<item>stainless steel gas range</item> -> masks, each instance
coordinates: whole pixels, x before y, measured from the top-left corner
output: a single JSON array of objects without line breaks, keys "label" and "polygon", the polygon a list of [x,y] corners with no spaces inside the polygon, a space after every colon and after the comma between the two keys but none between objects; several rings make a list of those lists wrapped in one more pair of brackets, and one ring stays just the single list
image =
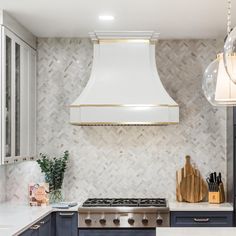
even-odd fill
[{"label": "stainless steel gas range", "polygon": [[144,236],[155,235],[155,231],[156,227],[169,227],[169,208],[166,199],[160,198],[92,198],[85,201],[81,207],[79,207],[79,221],[78,225],[79,229],[79,236],[88,236],[92,235],[101,236],[116,236],[114,235],[131,236],[135,235]]}]

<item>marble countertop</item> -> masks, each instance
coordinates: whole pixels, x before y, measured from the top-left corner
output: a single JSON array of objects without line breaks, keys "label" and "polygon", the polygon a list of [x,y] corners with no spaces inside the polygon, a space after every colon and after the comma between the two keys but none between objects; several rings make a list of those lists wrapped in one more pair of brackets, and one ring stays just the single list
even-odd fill
[{"label": "marble countertop", "polygon": [[169,236],[200,236],[198,235],[207,236],[212,236],[210,235],[219,236],[226,236],[224,235],[231,236],[235,236],[236,234],[236,228],[230,227],[221,227],[223,228],[215,227],[189,227],[187,228],[157,228],[156,231],[156,236],[162,236],[160,235]]},{"label": "marble countertop", "polygon": [[170,211],[233,211],[233,207],[230,203],[214,204],[210,204],[207,202],[194,203],[176,202],[169,202],[169,207]]},{"label": "marble countertop", "polygon": [[38,207],[31,207],[27,205],[23,205],[11,203],[1,203],[0,206],[0,235],[3,236],[13,236],[18,235],[31,226],[52,212],[57,211],[78,211],[79,204],[78,206],[67,209],[57,209],[50,207],[52,206]]},{"label": "marble countertop", "polygon": [[[75,207],[67,209],[55,209],[50,206],[42,207],[31,207],[27,205],[10,203],[6,202],[0,204],[0,236],[14,236],[18,235],[31,226],[52,212],[59,211],[78,211],[79,204]],[[189,203],[169,202],[170,211],[233,211],[233,206],[228,203],[219,204],[199,203],[195,203],[193,204]],[[179,235],[184,236],[180,228],[176,229],[176,233],[174,230],[174,235],[177,236]],[[173,234],[173,231],[168,231],[167,229],[165,236],[171,235],[168,232]],[[188,234],[188,236],[194,236],[198,234]],[[158,228],[158,232],[163,228]],[[222,234],[217,234],[213,235],[216,236],[220,235]],[[196,228],[194,228],[193,231],[195,233]],[[236,231],[234,231],[234,235],[236,235]],[[227,236],[231,236],[230,232]],[[221,231],[216,232],[220,233]]]}]

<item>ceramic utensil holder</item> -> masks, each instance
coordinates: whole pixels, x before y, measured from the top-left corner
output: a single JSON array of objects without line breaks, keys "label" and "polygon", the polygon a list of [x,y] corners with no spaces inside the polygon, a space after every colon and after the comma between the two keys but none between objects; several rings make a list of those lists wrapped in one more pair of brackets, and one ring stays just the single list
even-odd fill
[{"label": "ceramic utensil holder", "polygon": [[219,204],[224,202],[225,200],[225,196],[223,183],[220,183],[219,186],[219,191],[215,192],[210,192],[209,190],[208,198],[208,202],[214,204]]}]

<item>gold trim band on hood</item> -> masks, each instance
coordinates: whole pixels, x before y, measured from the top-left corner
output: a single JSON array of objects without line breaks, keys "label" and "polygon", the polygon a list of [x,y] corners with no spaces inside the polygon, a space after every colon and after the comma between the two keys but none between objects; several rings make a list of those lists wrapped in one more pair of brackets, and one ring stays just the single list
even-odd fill
[{"label": "gold trim band on hood", "polygon": [[69,107],[98,107],[179,107],[178,105],[164,104],[81,104],[79,105],[70,105]]},{"label": "gold trim band on hood", "polygon": [[111,126],[117,126],[121,125],[134,126],[141,126],[141,125],[145,126],[149,126],[154,125],[152,126],[162,125],[166,125],[177,124],[180,122],[71,122],[69,123],[73,125],[84,126],[106,126],[104,125]]},{"label": "gold trim band on hood", "polygon": [[120,38],[122,39],[100,39],[99,38],[98,43],[123,43],[121,42],[126,43],[148,43],[152,41],[148,39],[124,39]]}]

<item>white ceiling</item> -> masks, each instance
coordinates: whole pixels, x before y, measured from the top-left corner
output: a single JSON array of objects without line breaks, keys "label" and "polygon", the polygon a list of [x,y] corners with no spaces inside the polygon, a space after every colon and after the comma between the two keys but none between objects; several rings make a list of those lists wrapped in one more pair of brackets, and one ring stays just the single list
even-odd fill
[{"label": "white ceiling", "polygon": [[[160,38],[214,38],[223,37],[226,32],[226,20],[227,8],[226,6],[227,0],[0,0],[0,8],[7,10],[13,16],[27,28],[37,36],[42,37],[87,37],[89,31],[100,30],[154,30],[160,33]],[[98,20],[98,16],[102,14],[112,14],[116,19],[112,22],[102,22]],[[233,26],[236,26],[236,0],[232,0],[232,10]]]}]

